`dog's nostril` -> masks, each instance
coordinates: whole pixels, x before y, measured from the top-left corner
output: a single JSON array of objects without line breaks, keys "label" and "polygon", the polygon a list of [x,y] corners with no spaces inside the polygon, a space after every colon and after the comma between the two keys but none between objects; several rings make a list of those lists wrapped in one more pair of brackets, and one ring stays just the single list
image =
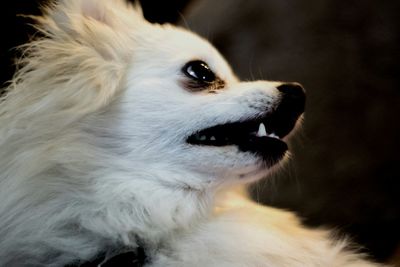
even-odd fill
[{"label": "dog's nostril", "polygon": [[285,83],[281,85],[276,88],[285,96],[283,97],[298,98],[299,100],[304,99],[305,101],[305,91],[303,87],[298,83]]}]

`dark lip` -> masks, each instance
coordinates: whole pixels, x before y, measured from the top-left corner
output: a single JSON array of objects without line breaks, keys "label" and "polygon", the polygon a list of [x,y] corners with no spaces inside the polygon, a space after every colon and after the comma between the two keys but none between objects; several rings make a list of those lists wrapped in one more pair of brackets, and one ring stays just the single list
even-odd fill
[{"label": "dark lip", "polygon": [[239,143],[238,146],[239,150],[245,152],[250,152],[256,155],[261,157],[267,166],[271,166],[280,161],[284,156],[288,150],[288,145],[283,141],[279,139],[267,137],[251,137],[245,142]]},{"label": "dark lip", "polygon": [[[249,152],[261,157],[268,165],[273,165],[282,159],[288,149],[288,146],[282,139],[290,133],[296,124],[298,117],[286,117],[282,123],[281,118],[278,113],[275,112],[270,114],[266,114],[257,118],[252,118],[247,120],[228,123],[213,126],[199,131],[191,135],[187,139],[187,143],[192,145],[221,147],[226,146],[237,146],[240,151],[245,152]],[[275,138],[267,136],[260,137],[256,135],[259,127],[260,123],[264,124],[268,134],[274,133],[280,138]],[[200,140],[199,136],[206,136],[206,140]],[[211,140],[210,136],[214,136],[216,140]]]}]

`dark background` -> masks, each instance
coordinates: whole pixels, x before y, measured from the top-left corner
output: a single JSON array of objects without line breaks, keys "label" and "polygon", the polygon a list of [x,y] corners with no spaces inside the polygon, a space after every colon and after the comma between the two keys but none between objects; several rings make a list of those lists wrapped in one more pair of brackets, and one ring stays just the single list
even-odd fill
[{"label": "dark background", "polygon": [[[380,261],[387,260],[394,255],[400,239],[400,182],[399,129],[398,125],[400,111],[399,40],[400,29],[398,15],[400,8],[400,1],[384,1],[366,0],[362,1],[312,0],[305,1],[285,0],[168,0],[142,0],[145,16],[155,22],[177,22],[198,32],[216,45],[226,57],[241,78],[297,81],[303,84],[307,91],[307,101],[306,120],[298,138],[292,142],[294,157],[286,169],[272,178],[261,182],[253,188],[254,197],[261,202],[295,211],[311,226],[327,225],[348,234],[355,240],[365,246],[367,251]],[[12,60],[17,54],[11,48],[26,41],[32,33],[32,29],[23,25],[26,21],[15,14],[38,14],[38,1],[17,0],[2,5],[1,14],[3,19],[0,55],[0,77],[2,82],[9,80],[14,70]]]}]

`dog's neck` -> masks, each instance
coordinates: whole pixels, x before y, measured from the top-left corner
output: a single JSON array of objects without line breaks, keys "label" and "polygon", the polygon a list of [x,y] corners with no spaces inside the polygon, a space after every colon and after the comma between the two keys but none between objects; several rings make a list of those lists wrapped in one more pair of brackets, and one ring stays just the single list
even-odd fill
[{"label": "dog's neck", "polygon": [[[165,182],[160,182],[158,174],[139,171],[135,173],[112,169],[110,165],[106,167],[98,167],[97,171],[85,174],[84,170],[78,165],[72,164],[74,169],[63,171],[49,171],[30,178],[38,181],[51,182],[51,186],[45,184],[41,187],[33,188],[31,193],[27,187],[25,195],[48,196],[48,199],[37,199],[37,203],[27,203],[23,213],[19,214],[15,220],[24,224],[26,229],[31,229],[29,236],[20,237],[21,233],[17,232],[7,232],[3,237],[9,246],[13,246],[12,240],[26,240],[27,244],[36,243],[38,247],[60,249],[59,251],[38,250],[34,255],[27,255],[27,257],[37,257],[38,262],[50,255],[54,255],[53,260],[61,265],[76,259],[75,253],[79,249],[81,259],[89,260],[111,247],[119,246],[124,247],[135,247],[140,246],[138,239],[147,247],[156,247],[170,236],[182,231],[208,216],[213,206],[214,196],[212,192],[203,192],[183,187],[170,186]],[[2,213],[6,218],[8,214],[14,214],[12,206],[24,205],[20,202],[10,205],[9,211]],[[17,243],[9,250],[19,251]],[[18,199],[26,199],[35,200],[35,198],[25,198],[21,195]],[[30,251],[20,251],[21,256]],[[57,255],[63,254],[63,258],[57,259]],[[39,205],[45,200],[48,205]],[[49,246],[38,246],[44,242]],[[72,178],[73,173],[78,176]],[[47,240],[42,240],[45,235]],[[44,227],[49,224],[49,228]]]}]

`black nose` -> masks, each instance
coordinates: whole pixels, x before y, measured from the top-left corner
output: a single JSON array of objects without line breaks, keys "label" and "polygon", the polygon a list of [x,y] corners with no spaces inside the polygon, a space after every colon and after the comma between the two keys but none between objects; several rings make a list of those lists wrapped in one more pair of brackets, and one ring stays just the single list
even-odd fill
[{"label": "black nose", "polygon": [[281,101],[279,105],[279,109],[282,109],[289,113],[292,113],[292,116],[297,117],[301,115],[304,111],[305,107],[305,103],[306,97],[304,88],[299,84],[297,83],[285,83],[277,87],[277,88],[280,92],[282,96]]},{"label": "black nose", "polygon": [[280,91],[281,97],[280,102],[276,108],[270,115],[267,132],[273,132],[281,137],[286,136],[295,126],[297,121],[301,115],[304,111],[305,105],[305,92],[303,88],[300,84],[296,83],[284,83],[276,88]]}]

